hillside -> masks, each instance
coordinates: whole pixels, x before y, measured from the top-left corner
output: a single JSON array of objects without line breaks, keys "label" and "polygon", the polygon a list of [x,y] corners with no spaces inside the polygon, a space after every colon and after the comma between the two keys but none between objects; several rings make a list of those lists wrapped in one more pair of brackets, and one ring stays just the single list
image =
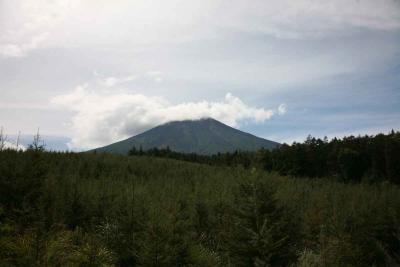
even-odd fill
[{"label": "hillside", "polygon": [[345,184],[326,179],[294,179],[256,169],[218,167],[161,158],[84,153],[54,153],[35,151],[18,152],[6,150],[0,152],[0,259],[0,266],[168,266],[218,267],[229,266],[258,266],[251,264],[240,265],[235,263],[264,262],[269,266],[399,266],[400,242],[398,236],[400,201],[400,189],[390,183],[374,184]]},{"label": "hillside", "polygon": [[96,149],[96,151],[123,154],[127,154],[132,147],[141,148],[145,150],[153,148],[164,148],[169,147],[171,150],[184,153],[192,153],[208,155],[226,152],[231,152],[236,150],[247,151],[254,151],[261,148],[272,149],[279,145],[278,143],[261,138],[255,136],[230,127],[216,120],[209,118],[210,119],[180,121],[170,122],[151,129],[143,133],[119,142],[118,142]]}]

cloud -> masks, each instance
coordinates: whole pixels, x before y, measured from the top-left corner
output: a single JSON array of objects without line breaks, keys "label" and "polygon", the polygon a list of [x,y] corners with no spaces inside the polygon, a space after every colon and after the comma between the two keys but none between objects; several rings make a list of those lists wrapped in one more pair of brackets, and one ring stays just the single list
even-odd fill
[{"label": "cloud", "polygon": [[105,85],[107,87],[113,87],[117,85],[129,82],[135,80],[137,77],[134,75],[129,75],[131,76],[119,77],[108,77],[102,80],[101,83]]},{"label": "cloud", "polygon": [[280,104],[278,108],[278,113],[279,115],[283,115],[286,114],[287,110],[287,105],[283,103],[284,104]]},{"label": "cloud", "polygon": [[123,94],[97,93],[89,90],[87,85],[85,86],[79,86],[71,93],[57,96],[51,99],[51,103],[57,107],[66,109],[75,112],[74,116],[71,123],[74,133],[71,143],[71,148],[92,148],[108,144],[140,133],[155,126],[171,121],[180,120],[191,120],[211,117],[221,121],[231,126],[237,127],[243,121],[253,121],[257,123],[263,122],[271,118],[274,114],[274,111],[262,108],[252,107],[246,104],[240,99],[229,93],[225,96],[224,100],[219,102],[202,101],[198,102],[188,102],[177,104],[172,104],[163,98],[157,97],[151,97],[140,94]]},{"label": "cloud", "polygon": [[148,79],[146,80],[151,80],[155,82],[160,83],[163,81],[163,73],[160,71],[149,71],[142,74],[134,75],[129,75],[120,77],[108,76],[110,77],[101,78],[102,75],[100,74],[95,70],[93,74],[97,79],[98,84],[107,88],[114,87],[118,85],[119,85],[131,82],[136,80],[136,81],[140,80],[142,81]]},{"label": "cloud", "polygon": [[11,141],[7,135],[4,135],[3,131],[3,127],[1,127],[1,135],[3,136],[3,140],[1,144],[0,142],[0,148],[4,149],[19,150],[25,151],[26,149],[27,148],[23,145],[22,145],[19,143],[17,147],[17,140]]},{"label": "cloud", "polygon": [[50,1],[41,0],[33,1],[35,0],[19,1],[5,0],[1,2],[0,18],[0,23],[2,27],[0,34],[0,56],[5,57],[23,57],[29,52],[33,50],[48,46],[52,39],[54,31],[58,30],[60,26],[65,20],[72,5],[71,1],[60,0]]},{"label": "cloud", "polygon": [[22,43],[16,43],[18,44],[10,43],[0,44],[0,56],[9,57],[21,57],[25,56],[26,53],[39,47],[40,44],[46,39],[48,34],[46,33],[41,33],[37,35],[32,37],[28,40]]},{"label": "cloud", "polygon": [[26,147],[20,144],[18,146],[14,143],[13,142],[5,141],[4,145],[4,149],[19,150],[25,151],[26,149]]},{"label": "cloud", "polygon": [[278,38],[287,39],[297,39],[320,38],[335,35],[341,35],[354,32],[357,29],[380,30],[391,31],[400,29],[400,2],[391,0],[344,0],[324,1],[302,0],[293,1],[291,0],[267,1],[263,0],[255,0],[248,4],[248,2],[240,0],[233,0],[231,1],[221,1],[220,12],[224,11],[224,15],[221,19],[222,23],[225,27],[246,32],[255,32],[273,35]]},{"label": "cloud", "polygon": [[223,33],[240,32],[262,33],[285,39],[321,38],[326,36],[347,33],[357,29],[396,31],[400,30],[400,5],[398,1],[390,0],[337,0],[331,1],[293,0],[253,0],[250,4],[243,0],[166,1],[162,0],[154,1],[141,0],[133,1],[124,0],[112,2],[104,1],[56,0],[51,1],[41,0],[28,0],[22,1],[4,0],[1,2],[0,19],[2,27],[0,34],[0,56],[9,57],[21,57],[33,50],[52,46],[61,47],[85,47],[116,45],[128,49],[137,45],[175,43],[211,38],[223,38]]}]

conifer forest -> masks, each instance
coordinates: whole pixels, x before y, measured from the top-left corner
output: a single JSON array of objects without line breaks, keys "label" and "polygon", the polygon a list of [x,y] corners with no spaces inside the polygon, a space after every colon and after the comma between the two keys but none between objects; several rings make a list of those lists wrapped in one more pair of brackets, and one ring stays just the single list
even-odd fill
[{"label": "conifer forest", "polygon": [[36,143],[25,151],[3,149],[0,153],[0,266],[211,266],[400,266],[400,174],[400,133],[393,132],[386,135],[350,137],[328,141],[309,137],[306,142],[283,145],[271,151],[263,150],[252,153],[239,152],[207,156],[179,154],[166,149],[142,150],[134,147],[128,156],[97,153],[48,152]]}]

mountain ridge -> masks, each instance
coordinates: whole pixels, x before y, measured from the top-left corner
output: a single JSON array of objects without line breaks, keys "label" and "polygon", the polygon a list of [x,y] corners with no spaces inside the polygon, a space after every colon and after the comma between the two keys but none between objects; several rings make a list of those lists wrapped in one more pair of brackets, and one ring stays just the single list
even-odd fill
[{"label": "mountain ridge", "polygon": [[254,151],[263,148],[268,149],[272,149],[280,145],[279,143],[258,137],[249,133],[244,132],[224,124],[212,118],[204,118],[199,120],[191,120],[173,121],[165,123],[150,129],[142,133],[128,138],[112,144],[95,149],[98,152],[104,152],[122,154],[128,154],[129,150],[134,147],[138,149],[141,147],[144,150],[155,148],[164,148],[168,147],[174,151],[184,153],[193,153],[205,155],[217,154],[218,153],[232,152],[236,150],[247,151]]}]

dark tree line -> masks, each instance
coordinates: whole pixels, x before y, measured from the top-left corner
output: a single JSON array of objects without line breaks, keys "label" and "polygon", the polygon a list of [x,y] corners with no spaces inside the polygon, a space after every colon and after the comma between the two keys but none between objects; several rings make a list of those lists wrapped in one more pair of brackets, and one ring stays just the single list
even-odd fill
[{"label": "dark tree line", "polygon": [[186,154],[173,151],[168,148],[162,149],[155,148],[145,151],[141,149],[132,148],[128,155],[164,157],[169,158],[212,165],[241,166],[245,168],[254,167],[261,168],[270,171],[276,171],[283,175],[314,178],[319,177],[332,177],[340,181],[349,182],[358,182],[363,180],[369,182],[389,181],[400,185],[400,132],[392,132],[388,134],[380,134],[373,136],[351,136],[341,139],[335,138],[331,140],[315,138],[310,136],[302,143],[284,144],[273,150],[262,149],[256,152],[249,152],[237,151],[229,153],[222,153],[211,155]]},{"label": "dark tree line", "polygon": [[326,138],[322,140],[309,136],[305,142],[301,143],[295,143],[291,145],[283,145],[277,149],[272,151],[265,151],[263,160],[265,169],[278,171],[280,174],[304,177],[335,177],[340,180],[345,181],[389,181],[398,184],[400,183],[400,132],[392,132],[386,135],[380,134],[373,136],[351,136],[340,139],[335,138],[329,141]]},{"label": "dark tree line", "polygon": [[240,165],[244,167],[244,168],[248,168],[256,163],[261,163],[262,155],[263,157],[264,149],[256,153],[252,152],[237,151],[225,153],[220,153],[212,155],[204,155],[193,153],[185,153],[177,152],[172,150],[168,147],[164,148],[154,148],[146,150],[139,148],[134,147],[129,151],[128,155],[157,157],[167,158],[185,161],[205,164],[217,166],[236,166]]}]

